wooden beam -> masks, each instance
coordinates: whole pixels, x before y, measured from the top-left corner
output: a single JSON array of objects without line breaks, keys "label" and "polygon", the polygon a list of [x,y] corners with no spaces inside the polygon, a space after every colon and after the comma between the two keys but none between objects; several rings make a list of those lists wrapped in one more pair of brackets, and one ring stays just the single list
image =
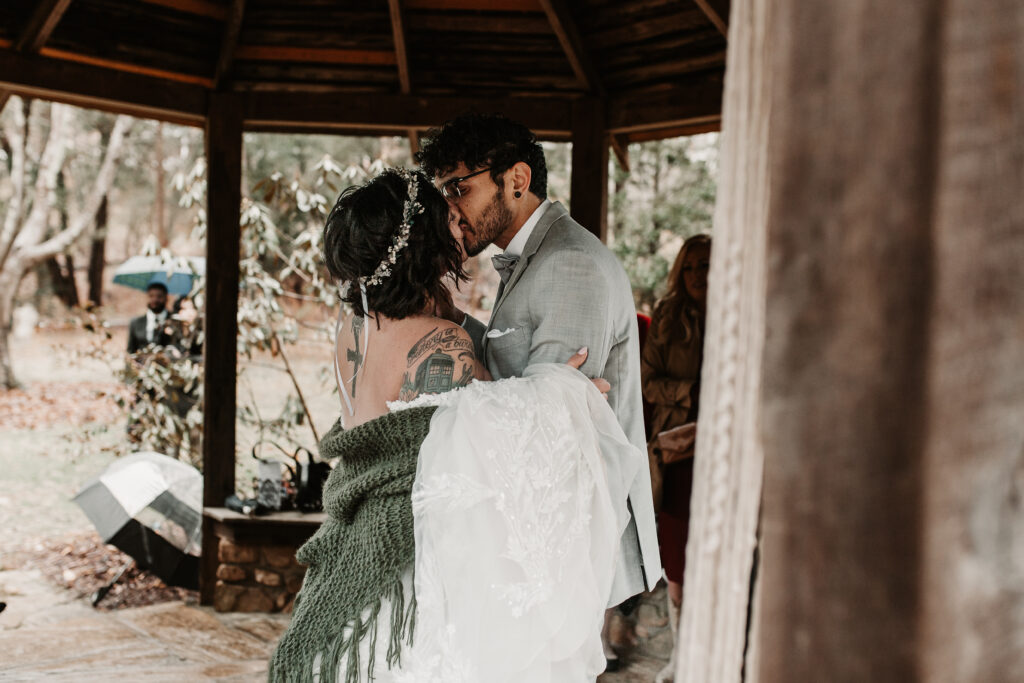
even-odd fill
[{"label": "wooden beam", "polygon": [[704,122],[699,122],[686,125],[646,130],[621,135],[629,143],[635,143],[701,134],[721,131],[721,121],[720,117]]},{"label": "wooden beam", "polygon": [[99,68],[83,64],[23,54],[8,50],[0,50],[0,88],[20,95],[40,98],[119,113],[123,113],[188,125],[202,125],[207,107],[207,90],[196,85],[163,80],[149,76]]},{"label": "wooden beam", "polygon": [[552,29],[556,36],[582,88],[599,96],[603,96],[604,90],[597,70],[584,43],[575,21],[565,0],[539,0],[547,16]]},{"label": "wooden beam", "polygon": [[222,21],[228,17],[230,11],[228,7],[204,0],[140,0],[141,2],[164,7],[185,13],[193,14],[210,18]]},{"label": "wooden beam", "polygon": [[605,113],[603,104],[598,98],[585,98],[575,101],[572,111],[571,203],[571,215],[579,223],[605,242],[607,238],[607,212],[609,149],[604,122]]},{"label": "wooden beam", "polygon": [[[225,498],[235,491],[236,351],[240,242],[240,220],[243,131],[242,125],[243,97],[234,93],[212,93],[205,128],[205,145],[207,164],[207,222],[206,261],[217,266],[207,270],[205,313],[203,427],[203,507],[223,507]],[[201,578],[201,598],[207,605],[212,599],[212,577],[204,574]],[[203,537],[203,557],[208,559],[216,550],[217,538]]]},{"label": "wooden beam", "polygon": [[730,8],[730,4],[729,0],[692,0],[724,37],[728,38],[728,21]]},{"label": "wooden beam", "polygon": [[226,75],[229,71],[235,54],[245,9],[245,0],[232,0],[230,8],[224,27],[217,65],[212,83],[215,89],[220,88]]},{"label": "wooden beam", "polygon": [[22,52],[37,53],[50,37],[69,5],[71,0],[41,0],[36,5],[31,17],[19,36],[15,44],[15,49]]},{"label": "wooden beam", "polygon": [[[411,81],[407,48],[407,43],[404,26],[404,19],[401,0],[388,0],[389,11],[401,94],[407,94],[411,93]],[[414,128],[410,128],[407,133],[411,152],[413,156],[419,151],[419,132]]]},{"label": "wooden beam", "polygon": [[389,10],[395,54],[395,62],[397,66],[401,92],[407,95],[411,90],[411,84],[407,51],[407,43],[405,33],[403,12],[400,0],[388,0]]},{"label": "wooden beam", "polygon": [[518,12],[538,12],[542,11],[540,0],[407,0],[405,4],[408,9],[442,11],[446,10],[465,11]]},{"label": "wooden beam", "polygon": [[720,120],[723,89],[722,83],[711,80],[698,82],[682,83],[665,89],[637,92],[619,96],[609,101],[607,107],[607,123],[610,133],[629,133],[716,122]]},{"label": "wooden beam", "polygon": [[[422,13],[416,12],[415,23],[418,32],[441,32],[445,33],[456,32],[479,34],[488,34],[499,33],[533,37],[544,34],[550,30],[550,25],[545,16],[531,13],[513,14],[509,13],[499,14],[482,12],[476,13]],[[407,1],[405,6],[407,10],[413,9]]]},{"label": "wooden beam", "polygon": [[620,166],[626,173],[630,172],[630,168],[628,148],[629,140],[625,135],[620,134],[618,135],[609,135],[609,139],[611,147]]},{"label": "wooden beam", "polygon": [[197,85],[212,88],[214,80],[204,77],[190,74],[186,74],[119,61],[113,60],[51,48],[41,48],[40,56],[105,68],[128,73],[150,76],[164,80]]},{"label": "wooden beam", "polygon": [[572,129],[572,100],[564,98],[505,98],[483,99],[438,96],[424,97],[409,95],[293,92],[288,98],[272,92],[249,92],[245,116],[246,128],[306,129],[339,132],[354,129],[388,131],[397,135],[405,134],[409,129],[422,130],[439,125],[449,119],[469,111],[488,112],[501,112],[529,127],[541,137],[564,139]]},{"label": "wooden beam", "polygon": [[396,64],[396,58],[393,52],[385,50],[364,50],[271,46],[244,45],[236,48],[235,58],[240,60],[319,63],[332,64],[391,65]]}]

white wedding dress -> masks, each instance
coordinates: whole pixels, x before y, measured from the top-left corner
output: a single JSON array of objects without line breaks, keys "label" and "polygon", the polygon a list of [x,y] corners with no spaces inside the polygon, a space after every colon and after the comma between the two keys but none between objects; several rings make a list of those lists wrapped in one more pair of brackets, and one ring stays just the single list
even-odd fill
[{"label": "white wedding dress", "polygon": [[[646,455],[629,444],[606,400],[581,373],[564,365],[544,364],[527,368],[526,377],[478,383],[444,394],[423,396],[413,402],[388,404],[392,411],[428,405],[439,405],[421,449],[412,496],[415,540],[414,582],[417,605],[414,644],[403,648],[400,667],[389,671],[384,663],[387,638],[377,637],[373,680],[379,683],[577,683],[593,681],[606,665],[599,637],[610,595],[619,541],[629,519],[627,494],[634,479],[646,464]],[[362,662],[373,644],[361,642]],[[390,629],[385,619],[377,628]],[[391,613],[383,604],[380,615]]]}]

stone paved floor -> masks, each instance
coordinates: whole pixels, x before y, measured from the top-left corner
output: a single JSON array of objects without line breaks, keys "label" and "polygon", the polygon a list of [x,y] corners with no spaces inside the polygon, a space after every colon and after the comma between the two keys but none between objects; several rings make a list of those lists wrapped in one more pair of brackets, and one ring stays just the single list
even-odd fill
[{"label": "stone paved floor", "polygon": [[[106,612],[92,610],[87,601],[51,584],[36,570],[0,570],[0,599],[8,604],[0,616],[0,681],[34,681],[87,683],[91,681],[174,683],[208,680],[236,683],[265,680],[266,662],[276,640],[287,625],[287,616],[259,614],[218,614],[209,609],[172,603]],[[602,675],[599,683],[648,683],[663,665],[672,639],[666,624],[663,591],[658,591],[645,599],[630,619],[617,618],[612,635],[621,645],[625,667],[619,673]]]}]

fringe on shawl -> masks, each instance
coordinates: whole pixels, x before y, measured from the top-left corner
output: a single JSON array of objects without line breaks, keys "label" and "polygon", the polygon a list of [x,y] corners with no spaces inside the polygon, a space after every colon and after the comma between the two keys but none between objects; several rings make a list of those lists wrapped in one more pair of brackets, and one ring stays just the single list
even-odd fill
[{"label": "fringe on shawl", "polygon": [[[373,603],[363,606],[355,616],[340,617],[338,631],[327,638],[323,645],[315,650],[311,658],[307,657],[297,669],[293,663],[283,661],[286,648],[279,645],[269,665],[268,680],[274,683],[308,683],[314,680],[314,674],[318,673],[320,683],[360,683],[361,664],[359,646],[364,637],[369,637],[368,657],[365,668],[367,674],[366,681],[373,681],[376,662],[376,646],[379,628],[379,618],[383,599],[391,604],[389,643],[385,662],[389,669],[400,666],[402,645],[412,646],[416,620],[416,598],[414,590],[407,600],[401,574],[397,574],[388,583],[381,597]],[[337,676],[341,660],[348,656],[343,681],[339,682]],[[296,609],[301,598],[301,592],[295,603]],[[318,654],[320,658],[318,666],[314,667]],[[370,613],[363,617],[368,608]]]}]

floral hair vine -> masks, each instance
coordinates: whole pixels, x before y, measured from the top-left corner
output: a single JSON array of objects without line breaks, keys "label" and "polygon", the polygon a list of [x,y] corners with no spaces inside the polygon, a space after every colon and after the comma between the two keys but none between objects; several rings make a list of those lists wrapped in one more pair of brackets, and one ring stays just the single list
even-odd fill
[{"label": "floral hair vine", "polygon": [[[400,253],[408,244],[412,223],[416,216],[424,212],[424,207],[417,201],[418,191],[418,178],[416,174],[406,169],[398,169],[398,173],[407,183],[407,197],[403,206],[403,216],[398,232],[388,250],[388,255],[378,266],[372,275],[360,277],[356,281],[364,292],[366,287],[378,285],[389,277]],[[345,298],[353,282],[342,283],[340,290],[341,296]]]}]

